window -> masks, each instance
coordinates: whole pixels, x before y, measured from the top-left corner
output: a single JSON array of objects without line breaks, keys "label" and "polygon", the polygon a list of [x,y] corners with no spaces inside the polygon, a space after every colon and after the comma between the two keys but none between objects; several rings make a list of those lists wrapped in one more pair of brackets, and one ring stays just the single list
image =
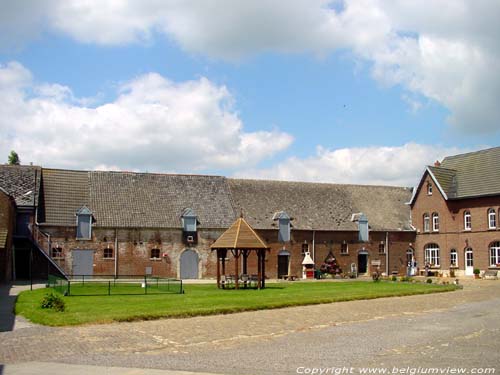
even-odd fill
[{"label": "window", "polygon": [[58,246],[57,247],[53,247],[51,253],[52,258],[62,258],[63,256],[62,248]]},{"label": "window", "polygon": [[495,229],[496,227],[496,213],[494,209],[492,208],[491,207],[488,211],[488,228],[491,229]]},{"label": "window", "polygon": [[278,221],[278,239],[280,243],[289,242],[290,240],[290,235],[291,223],[290,225],[291,217],[284,211],[279,211],[274,214],[273,219]]},{"label": "window", "polygon": [[378,250],[379,254],[384,254],[385,252],[385,243],[382,241],[381,241],[378,246]]},{"label": "window", "polygon": [[471,230],[471,215],[470,211],[465,211],[464,214],[464,230]]},{"label": "window", "polygon": [[433,228],[432,228],[434,232],[440,231],[439,230],[439,217],[438,213],[433,213],[432,216],[432,224]]},{"label": "window", "polygon": [[302,246],[302,253],[303,257],[308,251],[309,253],[309,245],[307,243],[303,243]]},{"label": "window", "polygon": [[497,241],[490,244],[490,266],[495,266],[500,265],[500,241]]},{"label": "window", "polygon": [[423,228],[424,232],[429,232],[430,230],[430,217],[428,213],[425,213],[423,216]]},{"label": "window", "polygon": [[458,254],[456,249],[451,249],[450,252],[450,266],[453,267],[458,267]]},{"label": "window", "polygon": [[440,250],[438,245],[433,243],[434,244],[429,244],[425,246],[425,262],[426,264],[430,264],[432,266],[439,266],[440,264]]},{"label": "window", "polygon": [[77,228],[76,239],[91,239],[92,221],[92,213],[85,205],[77,211],[76,216]]},{"label": "window", "polygon": [[358,236],[358,240],[362,242],[368,242],[369,240],[369,229],[368,220],[366,216],[362,213],[361,214],[358,219],[358,232],[359,230]]},{"label": "window", "polygon": [[183,226],[183,231],[192,233],[197,231],[197,216],[193,209],[189,208],[186,208],[183,212],[181,218]]},{"label": "window", "polygon": [[113,249],[108,247],[109,248],[105,248],[103,253],[103,257],[106,258],[113,258]]},{"label": "window", "polygon": [[427,187],[427,193],[428,195],[432,195],[433,189],[432,183],[430,182],[428,182]]},{"label": "window", "polygon": [[341,245],[341,254],[348,254],[348,243],[347,245],[346,241],[342,241],[344,242]]},{"label": "window", "polygon": [[152,249],[151,250],[151,254],[150,258],[155,259],[159,259],[160,257],[160,249],[156,248]]}]

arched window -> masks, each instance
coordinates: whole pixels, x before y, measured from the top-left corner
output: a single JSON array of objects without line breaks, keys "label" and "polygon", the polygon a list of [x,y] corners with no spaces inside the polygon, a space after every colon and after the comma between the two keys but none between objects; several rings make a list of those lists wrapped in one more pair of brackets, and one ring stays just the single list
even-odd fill
[{"label": "arched window", "polygon": [[408,248],[406,252],[407,263],[409,266],[414,257],[414,249],[412,248]]},{"label": "arched window", "polygon": [[491,208],[488,211],[488,228],[491,229],[496,229],[496,214],[495,209]]},{"label": "arched window", "polygon": [[430,265],[433,266],[439,266],[440,264],[440,250],[439,245],[435,244],[436,243],[432,243],[427,245],[426,245],[424,249],[425,250],[424,259],[425,259],[425,263]]},{"label": "arched window", "polygon": [[430,217],[428,213],[424,213],[423,218],[423,228],[424,232],[429,232],[430,230]]},{"label": "arched window", "polygon": [[437,213],[433,213],[432,216],[432,230],[435,232],[439,231],[439,214]]},{"label": "arched window", "polygon": [[450,252],[450,266],[453,267],[458,267],[458,253],[456,249],[451,249]]},{"label": "arched window", "polygon": [[496,241],[496,242],[491,243],[489,247],[490,257],[490,266],[500,266],[500,241]]},{"label": "arched window", "polygon": [[471,214],[468,210],[464,212],[464,230],[471,230]]},{"label": "arched window", "polygon": [[430,182],[428,182],[427,187],[427,193],[428,195],[432,195],[433,189],[432,183]]}]

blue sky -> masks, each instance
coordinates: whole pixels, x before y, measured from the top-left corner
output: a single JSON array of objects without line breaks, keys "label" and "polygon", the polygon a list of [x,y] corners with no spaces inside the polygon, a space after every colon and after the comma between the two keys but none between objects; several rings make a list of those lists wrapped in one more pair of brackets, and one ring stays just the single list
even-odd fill
[{"label": "blue sky", "polygon": [[500,33],[492,14],[498,14],[498,5],[488,2],[475,6],[469,1],[441,1],[436,6],[443,10],[444,16],[429,15],[432,11],[418,2],[336,1],[289,1],[287,8],[279,1],[236,2],[223,0],[173,2],[88,2],[84,7],[80,3],[48,0],[31,7],[6,2],[0,24],[0,98],[5,105],[0,110],[0,154],[6,156],[14,148],[23,160],[48,167],[218,174],[229,176],[348,183],[414,185],[425,165],[446,155],[500,145],[500,113],[496,104],[500,88],[498,37]]}]

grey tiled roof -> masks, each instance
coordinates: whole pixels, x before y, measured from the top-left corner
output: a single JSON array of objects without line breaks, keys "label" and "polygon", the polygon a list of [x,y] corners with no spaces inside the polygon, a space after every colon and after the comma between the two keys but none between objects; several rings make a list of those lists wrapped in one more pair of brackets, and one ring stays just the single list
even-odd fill
[{"label": "grey tiled roof", "polygon": [[72,226],[76,225],[76,220],[75,213],[84,205],[89,206],[89,172],[53,169],[43,169],[42,176],[42,180],[43,198],[41,206],[42,210],[38,221],[53,225]]},{"label": "grey tiled roof", "polygon": [[[446,157],[442,162],[440,167],[433,167],[433,170],[441,172],[437,178],[440,184],[446,192],[449,198],[460,198],[493,195],[500,195],[500,147],[496,147],[475,152]],[[448,185],[449,175],[442,173],[443,168],[455,171],[456,181],[455,186]]]},{"label": "grey tiled roof", "polygon": [[[17,206],[32,206],[38,204],[38,193],[40,184],[41,168],[37,166],[11,165],[2,164],[0,167],[0,187],[2,188],[15,199]],[[35,181],[35,174],[36,176],[36,184]]]},{"label": "grey tiled roof", "polygon": [[200,228],[227,228],[236,219],[225,177],[192,175],[177,175],[119,172],[90,172],[91,191],[89,208],[93,210],[98,226],[113,227],[142,227],[165,228],[181,228],[181,215],[185,208],[191,208],[196,212]]},{"label": "grey tiled roof", "polygon": [[236,211],[243,210],[244,216],[251,226],[256,229],[269,229],[276,228],[276,224],[272,219],[275,212],[284,211],[293,218],[292,223],[294,229],[337,230],[357,230],[357,224],[351,221],[352,214],[362,212],[368,217],[370,228],[374,230],[411,230],[409,219],[410,208],[406,203],[411,197],[411,189],[407,188],[378,186],[350,185],[258,180],[228,179]]}]

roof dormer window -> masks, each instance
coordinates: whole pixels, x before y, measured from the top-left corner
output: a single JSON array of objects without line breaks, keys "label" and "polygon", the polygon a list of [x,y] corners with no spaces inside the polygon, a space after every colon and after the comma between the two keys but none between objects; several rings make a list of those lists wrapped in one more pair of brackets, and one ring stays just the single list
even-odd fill
[{"label": "roof dormer window", "polygon": [[278,222],[278,241],[284,243],[284,242],[288,242],[290,241],[291,219],[289,215],[284,211],[279,211],[281,212],[277,212],[273,217],[273,220],[277,220]]},{"label": "roof dormer window", "polygon": [[87,240],[91,239],[92,235],[92,211],[88,208],[86,206],[82,206],[76,213],[76,223],[77,229],[76,238],[78,239]]},{"label": "roof dormer window", "polygon": [[188,244],[192,244],[197,243],[197,226],[199,223],[197,216],[195,212],[192,208],[185,208],[181,216],[182,225],[183,229],[183,234],[184,242]]},{"label": "roof dormer window", "polygon": [[356,222],[357,222],[358,226],[358,240],[361,242],[368,242],[369,240],[369,227],[368,220],[365,214],[361,212],[362,213],[357,213],[352,215],[351,221]]}]

